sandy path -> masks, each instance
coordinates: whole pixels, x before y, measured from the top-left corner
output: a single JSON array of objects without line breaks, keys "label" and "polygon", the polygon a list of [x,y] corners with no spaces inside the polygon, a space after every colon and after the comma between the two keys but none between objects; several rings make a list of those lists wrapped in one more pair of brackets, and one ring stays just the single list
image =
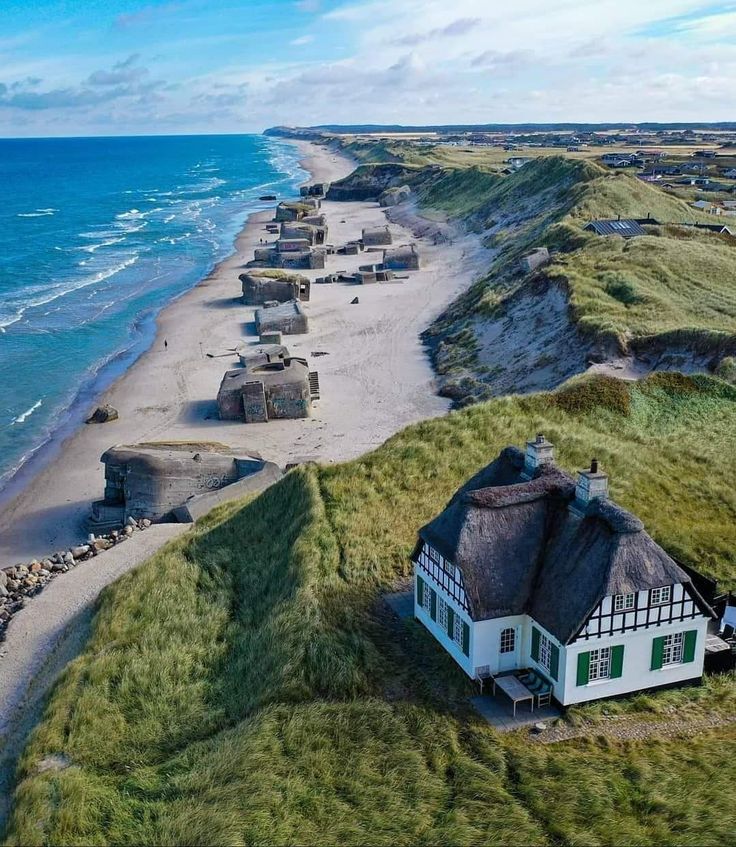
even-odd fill
[{"label": "sandy path", "polygon": [[41,715],[48,692],[68,662],[76,656],[84,644],[90,629],[96,602],[102,589],[126,572],[146,560],[165,542],[187,530],[187,525],[172,524],[156,526],[134,535],[127,541],[93,559],[80,563],[76,568],[52,581],[44,591],[28,601],[25,607],[14,617],[5,642],[0,645],[0,833],[9,809],[13,774],[16,761],[30,733]]}]

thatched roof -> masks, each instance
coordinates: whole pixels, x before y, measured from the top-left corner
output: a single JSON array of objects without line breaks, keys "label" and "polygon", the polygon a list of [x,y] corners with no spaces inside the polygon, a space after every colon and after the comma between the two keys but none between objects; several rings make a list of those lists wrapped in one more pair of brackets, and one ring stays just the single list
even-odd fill
[{"label": "thatched roof", "polygon": [[419,536],[461,570],[472,619],[481,620],[527,613],[564,644],[571,641],[603,597],[683,582],[707,615],[712,613],[694,588],[688,574],[646,533],[640,519],[608,500],[593,501],[582,517],[568,508],[575,500],[575,480],[552,464],[539,467],[530,481],[523,481],[524,454],[516,448],[508,448],[456,493],[444,511],[419,531]]}]

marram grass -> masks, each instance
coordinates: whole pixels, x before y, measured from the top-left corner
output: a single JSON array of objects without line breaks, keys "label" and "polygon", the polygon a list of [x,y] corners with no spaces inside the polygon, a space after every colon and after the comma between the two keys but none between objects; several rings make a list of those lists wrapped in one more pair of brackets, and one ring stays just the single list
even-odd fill
[{"label": "marram grass", "polygon": [[[601,706],[577,707],[570,719],[588,729],[586,739],[549,746],[532,745],[523,735],[499,736],[468,707],[469,683],[434,641],[416,623],[399,624],[383,612],[378,597],[406,573],[417,528],[440,509],[457,486],[509,443],[519,443],[541,429],[557,445],[560,464],[574,471],[596,454],[610,474],[614,497],[637,512],[664,547],[730,586],[736,585],[736,450],[736,389],[716,379],[658,375],[636,385],[589,377],[574,381],[557,394],[497,400],[409,428],[363,459],[330,468],[299,468],[255,500],[224,506],[104,593],[90,643],[61,679],[21,762],[6,844],[378,844],[612,845],[725,844],[736,830],[731,766],[736,749],[736,729],[730,727],[684,740],[615,741],[597,737]],[[642,720],[734,713],[736,686],[732,677],[707,680],[706,687],[632,697],[611,707]]]}]

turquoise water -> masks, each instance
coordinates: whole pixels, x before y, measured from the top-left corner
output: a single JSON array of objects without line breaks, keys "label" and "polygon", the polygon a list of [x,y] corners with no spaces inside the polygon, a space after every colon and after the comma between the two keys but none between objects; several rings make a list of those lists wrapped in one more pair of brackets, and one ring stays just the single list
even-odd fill
[{"label": "turquoise water", "polygon": [[273,204],[258,202],[259,194],[291,194],[307,175],[299,168],[296,148],[273,139],[248,135],[139,138],[0,140],[0,343],[0,490],[32,456],[38,462],[43,449],[77,423],[92,400],[151,344],[159,310],[202,278],[214,264],[232,252],[233,241],[249,213]]}]

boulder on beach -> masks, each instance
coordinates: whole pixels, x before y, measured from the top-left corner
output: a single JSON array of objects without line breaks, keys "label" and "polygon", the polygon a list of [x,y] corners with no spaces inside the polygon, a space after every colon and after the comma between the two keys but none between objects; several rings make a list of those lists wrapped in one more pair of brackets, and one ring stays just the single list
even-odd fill
[{"label": "boulder on beach", "polygon": [[86,420],[86,424],[100,424],[110,422],[118,419],[119,415],[118,411],[110,405],[107,405],[97,408],[91,417]]}]

